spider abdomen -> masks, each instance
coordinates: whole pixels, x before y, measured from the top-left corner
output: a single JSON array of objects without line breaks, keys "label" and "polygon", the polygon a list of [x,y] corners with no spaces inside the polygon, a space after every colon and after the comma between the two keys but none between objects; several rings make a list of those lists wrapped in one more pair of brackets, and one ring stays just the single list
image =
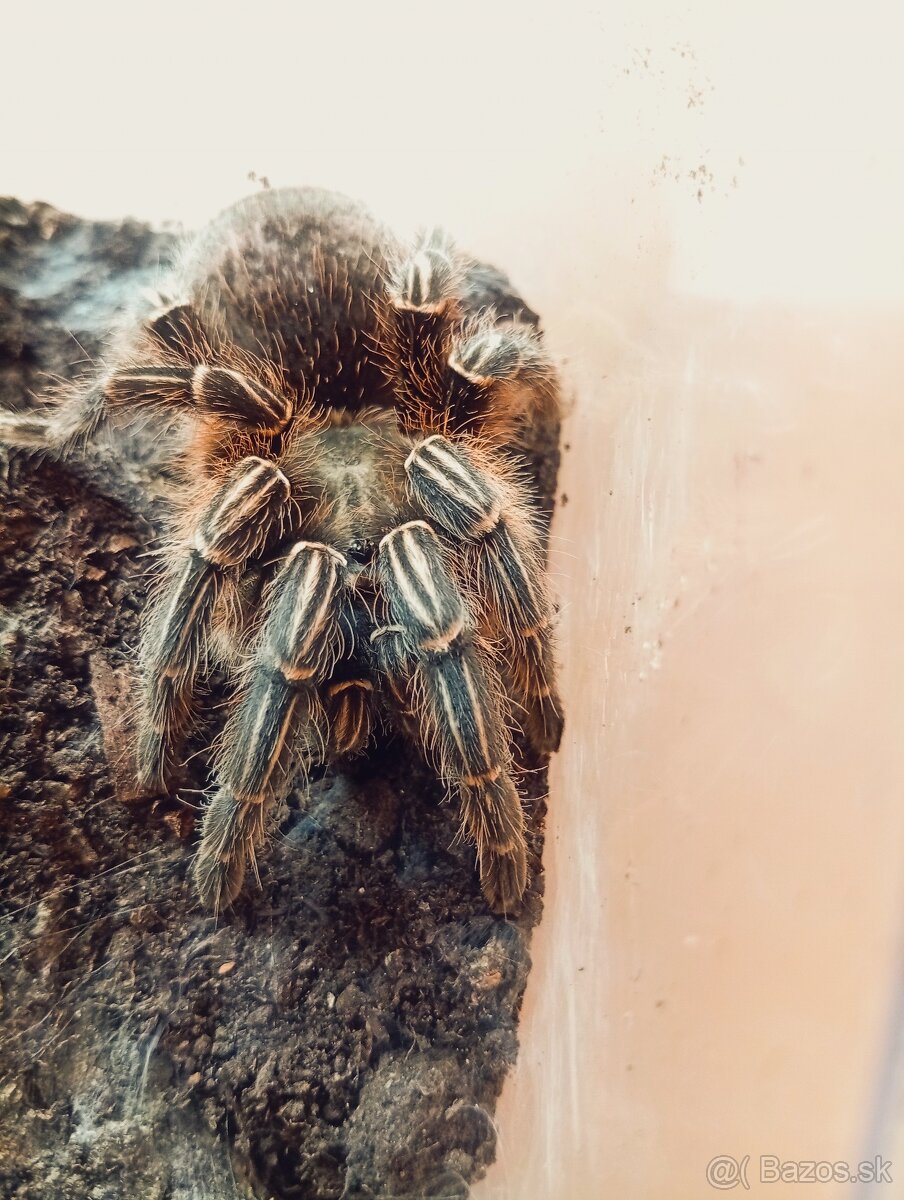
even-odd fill
[{"label": "spider abdomen", "polygon": [[361,207],[335,193],[310,188],[263,191],[234,206],[219,218],[197,244],[185,267],[183,287],[212,338],[279,366],[287,386],[300,395],[313,395],[323,407],[356,410],[375,403],[391,403],[391,388],[373,350],[378,334],[378,309],[390,262],[397,252],[391,235]]}]

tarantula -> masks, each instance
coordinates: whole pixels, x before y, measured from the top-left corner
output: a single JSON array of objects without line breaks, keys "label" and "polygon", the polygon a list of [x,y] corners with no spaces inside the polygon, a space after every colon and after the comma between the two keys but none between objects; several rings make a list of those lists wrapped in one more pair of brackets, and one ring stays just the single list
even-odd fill
[{"label": "tarantula", "polygon": [[236,898],[277,805],[297,775],[316,763],[362,753],[379,716],[415,740],[459,796],[463,829],[475,844],[483,893],[494,911],[516,910],[527,882],[524,816],[512,774],[510,725],[518,723],[541,753],[557,748],[562,724],[556,689],[552,621],[537,514],[517,448],[533,421],[558,414],[558,380],[525,308],[512,298],[504,279],[464,255],[440,232],[423,235],[406,251],[358,205],[314,189],[263,191],[225,212],[187,251],[170,296],[115,348],[102,374],[42,414],[2,414],[0,436],[14,444],[66,450],[107,422],[144,416],[185,425],[167,564],[143,631],[137,757],[143,787],[166,790],[194,715],[200,677],[211,661],[228,668],[235,697],[215,755],[215,788],[207,806],[193,874],[204,902],[218,910]]}]

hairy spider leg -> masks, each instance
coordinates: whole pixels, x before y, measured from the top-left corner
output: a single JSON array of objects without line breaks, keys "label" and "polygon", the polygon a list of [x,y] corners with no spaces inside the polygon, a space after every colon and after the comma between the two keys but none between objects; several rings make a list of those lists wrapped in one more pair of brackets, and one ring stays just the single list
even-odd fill
[{"label": "hairy spider leg", "polygon": [[151,365],[134,368],[123,367],[111,373],[103,384],[107,402],[112,411],[131,414],[143,409],[169,410],[180,409],[204,415],[221,417],[266,434],[276,434],[285,428],[293,413],[291,402],[259,382],[232,368],[199,364],[193,366]]},{"label": "hairy spider leg", "polygon": [[254,456],[240,460],[205,508],[197,523],[192,541],[175,560],[161,586],[159,597],[143,638],[141,656],[145,684],[139,728],[138,747],[139,778],[144,786],[163,790],[191,718],[194,684],[205,654],[213,609],[228,573],[239,567],[264,547],[272,531],[279,526],[291,491],[288,479],[274,464]]},{"label": "hairy spider leg", "polygon": [[497,441],[506,441],[516,433],[520,422],[551,419],[558,405],[554,370],[535,329],[519,321],[497,321],[491,311],[467,321],[453,340],[448,359],[448,406],[450,418],[445,432],[479,432]]},{"label": "hairy spider leg", "polygon": [[452,342],[453,323],[462,315],[458,298],[461,271],[453,244],[439,230],[420,237],[407,258],[399,262],[389,281],[387,310],[382,315],[383,350],[394,387],[401,420],[410,429],[435,428],[443,419],[448,405],[447,362]]},{"label": "hairy spider leg", "polygon": [[495,621],[501,624],[515,653],[507,657],[508,671],[523,706],[525,730],[536,749],[549,754],[559,747],[562,729],[562,707],[554,686],[555,670],[551,601],[546,591],[541,542],[529,517],[530,505],[512,481],[500,481],[475,461],[474,453],[465,446],[435,435],[416,445],[405,462],[412,497],[419,508],[443,530],[469,546],[476,594],[487,604]]},{"label": "hairy spider leg", "polygon": [[103,386],[97,383],[87,388],[67,389],[45,413],[19,413],[4,409],[0,411],[0,441],[10,446],[41,450],[53,455],[62,455],[94,436],[105,420],[107,413],[107,401]]},{"label": "hairy spider leg", "polygon": [[111,413],[131,417],[150,410],[163,416],[179,410],[203,416],[221,417],[265,435],[279,434],[293,417],[292,401],[243,372],[230,367],[209,365],[199,357],[199,347],[204,345],[199,332],[193,332],[191,306],[178,304],[155,315],[144,325],[145,332],[156,346],[191,360],[190,365],[163,362],[137,366],[121,366],[88,388],[68,389],[60,394],[55,405],[45,414],[21,414],[0,410],[0,440],[14,446],[38,448],[61,455],[94,436]]},{"label": "hairy spider leg", "polygon": [[300,761],[324,754],[326,738],[321,692],[343,650],[340,617],[346,560],[338,551],[321,543],[297,542],[272,583],[269,612],[253,653],[246,685],[224,733],[216,772],[218,788],[206,810],[194,874],[203,901],[214,910],[230,905],[242,888],[246,866],[264,835],[270,808],[289,784]]},{"label": "hairy spider leg", "polygon": [[436,231],[421,238],[392,274],[388,289],[389,304],[381,320],[382,349],[394,384],[401,417],[407,428],[448,433],[480,430],[495,438],[504,438],[523,418],[551,414],[555,406],[554,371],[534,329],[520,321],[499,318],[492,309],[470,314],[462,298],[467,289],[468,269],[447,237]]},{"label": "hairy spider leg", "polygon": [[395,670],[412,670],[408,691],[419,720],[426,748],[436,750],[442,777],[455,785],[460,799],[464,829],[475,842],[484,895],[495,911],[515,911],[526,886],[527,869],[523,811],[511,774],[508,736],[499,702],[473,638],[473,632],[464,599],[445,564],[440,541],[427,522],[413,521],[395,528],[381,540],[378,557],[378,572],[395,636],[385,642],[384,664],[392,666],[390,655],[395,655]]}]

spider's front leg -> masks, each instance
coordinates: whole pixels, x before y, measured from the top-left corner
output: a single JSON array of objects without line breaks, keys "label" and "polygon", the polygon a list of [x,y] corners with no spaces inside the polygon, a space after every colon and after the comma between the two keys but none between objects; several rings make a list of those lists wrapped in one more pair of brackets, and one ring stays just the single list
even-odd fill
[{"label": "spider's front leg", "polygon": [[269,808],[289,783],[298,758],[322,755],[326,745],[326,721],[320,698],[321,685],[328,679],[342,649],[341,611],[346,561],[335,549],[319,543],[297,542],[269,589],[267,618],[256,643],[244,691],[224,732],[217,772],[218,789],[206,810],[194,877],[205,904],[215,910],[228,906],[242,889],[246,866],[265,833]]},{"label": "spider's front leg", "polygon": [[552,624],[553,610],[545,585],[541,545],[531,518],[529,502],[515,483],[498,479],[478,462],[473,451],[435,435],[415,446],[405,465],[413,498],[419,507],[446,532],[470,545],[476,595],[487,605],[494,621],[502,626],[515,652],[508,668],[524,709],[525,732],[537,750],[548,754],[558,748],[562,730],[561,704],[556,691]]},{"label": "spider's front leg", "polygon": [[263,548],[275,527],[279,527],[290,492],[289,481],[273,463],[256,457],[242,459],[205,507],[195,527],[193,537],[176,558],[160,588],[159,595],[142,640],[141,664],[145,682],[138,733],[138,775],[143,787],[163,790],[191,717],[194,684],[206,650],[213,608],[227,575]]},{"label": "spider's front leg", "polygon": [[508,736],[502,714],[500,691],[477,650],[463,597],[447,569],[439,540],[428,524],[418,520],[396,528],[381,541],[378,562],[379,577],[393,624],[373,639],[384,670],[396,677],[411,672],[407,692],[421,726],[424,745],[438,748],[442,778],[455,784],[461,801],[464,828],[476,843],[482,886],[487,901],[495,911],[512,912],[517,908],[526,886],[527,867],[523,809],[511,776]]}]

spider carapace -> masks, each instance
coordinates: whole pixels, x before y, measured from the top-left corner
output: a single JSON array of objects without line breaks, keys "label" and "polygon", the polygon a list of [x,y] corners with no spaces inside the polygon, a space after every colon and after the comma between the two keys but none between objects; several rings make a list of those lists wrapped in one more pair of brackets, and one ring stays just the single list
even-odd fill
[{"label": "spider carapace", "polygon": [[362,753],[380,722],[399,729],[421,747],[460,802],[463,830],[475,845],[484,896],[495,911],[516,911],[528,878],[523,810],[513,778],[511,730],[520,727],[540,753],[555,750],[561,733],[549,599],[538,513],[519,448],[536,420],[556,422],[558,381],[529,314],[500,276],[462,253],[442,233],[429,233],[405,248],[355,203],[313,188],[264,191],[228,210],[189,246],[160,304],[120,337],[100,377],[79,386],[43,415],[0,415],[0,436],[14,444],[68,449],[103,425],[141,417],[184,425],[165,565],[143,629],[137,751],[142,785],[157,790],[170,786],[198,705],[200,681],[212,662],[229,671],[234,700],[214,757],[214,781],[193,873],[204,902],[217,909],[235,899],[287,788],[311,765]]}]

